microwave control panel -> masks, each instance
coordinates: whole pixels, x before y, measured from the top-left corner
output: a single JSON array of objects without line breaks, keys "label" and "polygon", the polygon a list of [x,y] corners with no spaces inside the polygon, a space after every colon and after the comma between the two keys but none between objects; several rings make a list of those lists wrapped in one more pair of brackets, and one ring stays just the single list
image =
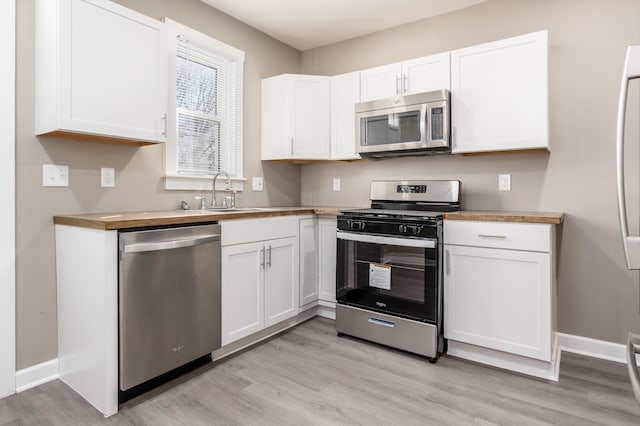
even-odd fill
[{"label": "microwave control panel", "polygon": [[431,140],[442,140],[444,137],[444,126],[443,111],[443,107],[431,108]]}]

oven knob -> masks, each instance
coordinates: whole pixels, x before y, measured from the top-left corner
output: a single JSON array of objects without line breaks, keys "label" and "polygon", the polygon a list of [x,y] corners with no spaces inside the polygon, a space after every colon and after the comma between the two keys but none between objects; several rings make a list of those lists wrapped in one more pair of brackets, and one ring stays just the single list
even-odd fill
[{"label": "oven knob", "polygon": [[406,225],[400,224],[398,228],[398,230],[401,234],[402,233],[406,232]]},{"label": "oven knob", "polygon": [[365,226],[365,225],[363,222],[359,221],[352,221],[354,222],[350,222],[349,227],[354,230],[364,230]]}]

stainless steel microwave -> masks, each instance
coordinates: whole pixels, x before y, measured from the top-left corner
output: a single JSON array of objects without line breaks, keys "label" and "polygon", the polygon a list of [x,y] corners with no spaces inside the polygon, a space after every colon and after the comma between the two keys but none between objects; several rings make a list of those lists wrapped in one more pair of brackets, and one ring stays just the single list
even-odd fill
[{"label": "stainless steel microwave", "polygon": [[360,103],[355,106],[357,152],[364,157],[380,157],[410,155],[423,155],[443,153],[450,153],[450,93],[447,89]]}]

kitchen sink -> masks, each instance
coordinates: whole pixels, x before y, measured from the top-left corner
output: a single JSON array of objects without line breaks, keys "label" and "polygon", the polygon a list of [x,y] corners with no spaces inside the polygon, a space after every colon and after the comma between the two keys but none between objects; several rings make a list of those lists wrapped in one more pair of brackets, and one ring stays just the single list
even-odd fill
[{"label": "kitchen sink", "polygon": [[246,211],[253,211],[258,209],[252,208],[246,208],[234,207],[232,208],[208,208],[204,210],[208,211],[217,212],[215,211],[221,212],[230,212],[239,211],[237,212]]},{"label": "kitchen sink", "polygon": [[276,209],[274,208],[249,208],[236,207],[232,208],[208,208],[204,209],[180,210],[183,211],[189,211],[212,212],[222,212],[220,213],[229,212],[249,212],[256,211],[254,212],[265,211],[271,211]]}]

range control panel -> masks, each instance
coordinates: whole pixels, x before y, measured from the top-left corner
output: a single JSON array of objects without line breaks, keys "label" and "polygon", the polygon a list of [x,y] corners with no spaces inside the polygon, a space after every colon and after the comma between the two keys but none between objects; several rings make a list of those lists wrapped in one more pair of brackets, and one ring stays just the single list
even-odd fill
[{"label": "range control panel", "polygon": [[402,185],[397,185],[397,190],[396,188],[397,193],[426,193],[427,191],[427,185],[412,185],[400,184]]}]

